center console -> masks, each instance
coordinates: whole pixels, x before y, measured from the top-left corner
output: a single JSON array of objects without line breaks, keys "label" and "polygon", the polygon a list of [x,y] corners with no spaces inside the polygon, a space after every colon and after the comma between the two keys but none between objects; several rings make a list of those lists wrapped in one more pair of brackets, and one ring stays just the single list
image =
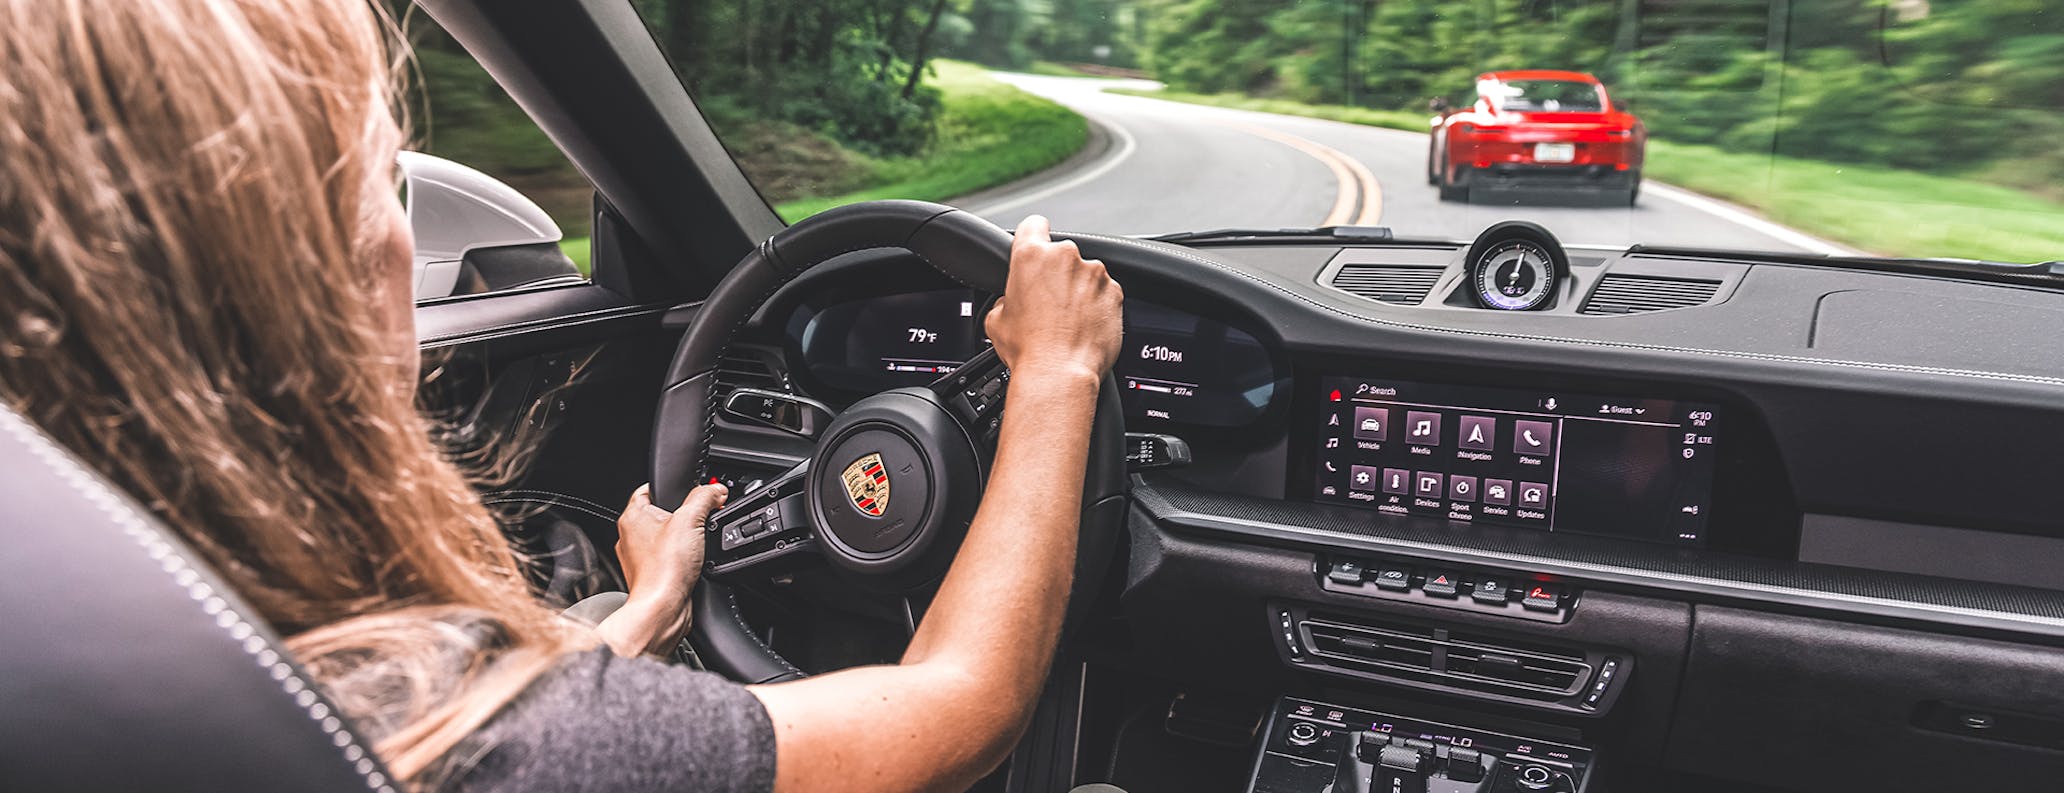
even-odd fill
[{"label": "center console", "polygon": [[1251,793],[1580,793],[1585,790],[1595,760],[1593,751],[1585,747],[1295,698],[1284,698],[1275,703],[1247,790]]}]

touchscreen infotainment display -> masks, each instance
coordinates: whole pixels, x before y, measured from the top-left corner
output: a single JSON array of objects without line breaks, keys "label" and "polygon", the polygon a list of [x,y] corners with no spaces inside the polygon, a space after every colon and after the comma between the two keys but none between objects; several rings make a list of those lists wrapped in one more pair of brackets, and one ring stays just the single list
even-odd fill
[{"label": "touchscreen infotainment display", "polygon": [[1315,498],[1395,513],[1552,530],[1611,535],[1689,545],[1701,545],[1710,515],[1717,443],[1717,407],[1702,403],[1330,376],[1319,379],[1315,463]]}]

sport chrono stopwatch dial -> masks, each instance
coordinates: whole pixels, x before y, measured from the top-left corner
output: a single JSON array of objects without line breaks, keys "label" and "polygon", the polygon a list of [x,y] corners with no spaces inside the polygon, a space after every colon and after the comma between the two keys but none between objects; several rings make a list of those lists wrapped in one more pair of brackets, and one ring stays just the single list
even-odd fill
[{"label": "sport chrono stopwatch dial", "polygon": [[1468,256],[1469,280],[1475,299],[1483,307],[1501,310],[1527,311],[1542,308],[1553,297],[1566,270],[1566,259],[1559,245],[1545,229],[1530,223],[1508,221],[1487,229],[1471,247]]}]

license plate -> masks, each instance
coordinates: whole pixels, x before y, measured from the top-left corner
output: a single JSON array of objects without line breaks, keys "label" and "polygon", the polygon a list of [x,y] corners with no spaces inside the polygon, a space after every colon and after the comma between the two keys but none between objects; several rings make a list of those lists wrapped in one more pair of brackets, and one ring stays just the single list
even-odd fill
[{"label": "license plate", "polygon": [[1536,143],[1534,149],[1534,158],[1537,162],[1552,163],[1567,163],[1573,161],[1575,153],[1575,145],[1571,143]]}]

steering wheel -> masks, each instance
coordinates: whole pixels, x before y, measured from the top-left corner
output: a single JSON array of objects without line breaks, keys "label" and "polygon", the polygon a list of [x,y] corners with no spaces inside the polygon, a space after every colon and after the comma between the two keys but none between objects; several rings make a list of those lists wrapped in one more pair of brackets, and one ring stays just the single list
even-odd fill
[{"label": "steering wheel", "polygon": [[[990,349],[927,386],[896,388],[860,400],[822,426],[811,457],[752,492],[736,494],[708,520],[705,569],[695,597],[691,644],[708,667],[741,682],[760,683],[800,677],[803,673],[767,646],[745,622],[730,585],[819,558],[855,585],[901,597],[914,625],[913,598],[943,577],[973,517],[993,459],[1009,372]],[[653,438],[652,479],[655,504],[675,506],[705,477],[716,412],[715,367],[734,335],[779,288],[813,267],[845,255],[873,249],[903,249],[966,287],[1001,294],[1007,279],[1011,235],[987,221],[947,206],[915,201],[876,201],[843,206],[805,219],[764,241],[725,276],[695,314],[672,361],[658,405]],[[1077,561],[1067,623],[1079,623],[1114,549],[1124,515],[1123,420],[1114,379],[1107,374],[1100,388],[1084,485]]]}]

